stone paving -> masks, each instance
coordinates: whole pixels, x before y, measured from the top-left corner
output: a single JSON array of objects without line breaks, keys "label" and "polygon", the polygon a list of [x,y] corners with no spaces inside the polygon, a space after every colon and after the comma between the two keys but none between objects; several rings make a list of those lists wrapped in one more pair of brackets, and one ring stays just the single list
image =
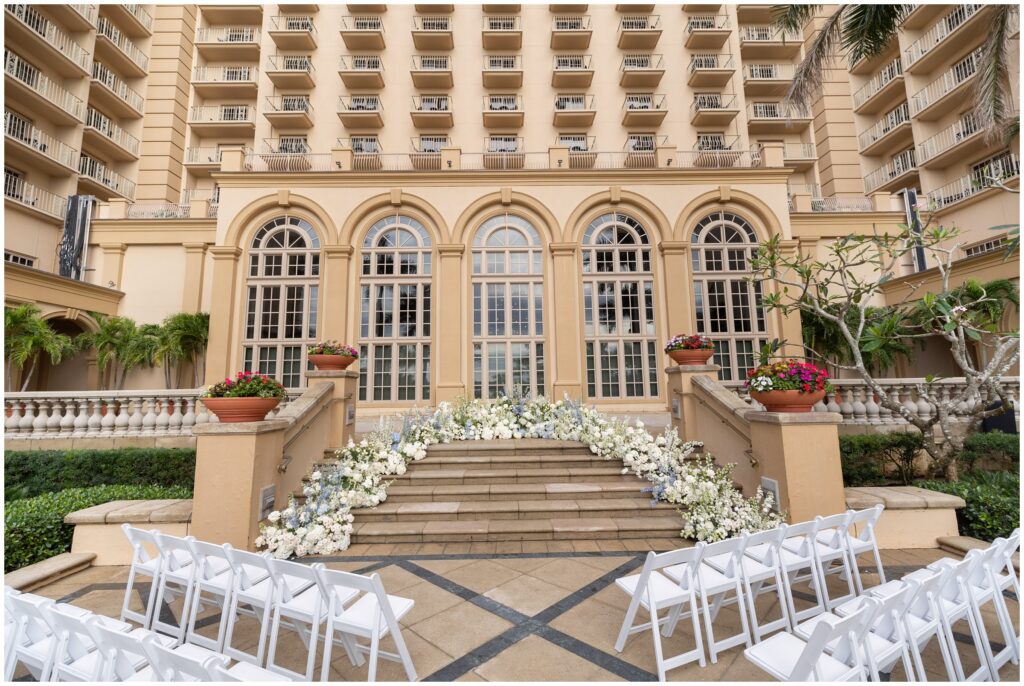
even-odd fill
[{"label": "stone paving", "polygon": [[[649,631],[633,634],[620,654],[613,647],[629,599],[614,584],[615,578],[638,570],[646,550],[679,545],[679,540],[542,542],[373,546],[373,551],[355,546],[343,556],[320,559],[329,567],[364,573],[378,572],[388,593],[415,599],[415,607],[403,620],[403,633],[421,681],[656,681],[653,645]],[[120,611],[127,574],[126,567],[92,567],[35,591],[40,594],[116,617]],[[767,677],[744,658],[740,647],[720,653],[718,662],[702,668],[695,663],[670,671],[670,681],[764,681]],[[883,560],[889,578],[896,578],[945,555],[939,550],[883,550]],[[294,632],[283,631],[278,653],[284,666],[301,670],[306,650]],[[330,680],[365,680],[365,667],[353,668],[341,650],[335,650]],[[963,664],[968,673],[979,664],[965,621],[954,627]],[[694,640],[688,623],[681,622],[673,637],[662,640],[667,655],[691,649]],[[723,608],[713,627],[718,637],[738,632],[739,618],[734,607]],[[924,653],[929,680],[947,680],[935,640]],[[236,632],[236,647],[251,648],[256,643],[256,621],[242,618]],[[406,680],[400,664],[382,660],[378,680]],[[984,612],[989,635],[998,650],[1003,638],[990,605]],[[778,616],[777,602],[763,595],[757,613],[769,620]],[[1009,663],[1000,671],[1003,681],[1019,681],[1019,668]],[[202,631],[214,636],[218,617],[212,611]],[[873,568],[863,565],[865,586],[878,583]],[[892,680],[906,680],[900,666],[891,674]],[[833,577],[830,582],[838,593],[843,582]],[[1017,603],[1009,600],[1012,616],[1018,617]],[[385,639],[382,649],[394,650],[390,639]],[[807,596],[798,591],[798,610]]]}]

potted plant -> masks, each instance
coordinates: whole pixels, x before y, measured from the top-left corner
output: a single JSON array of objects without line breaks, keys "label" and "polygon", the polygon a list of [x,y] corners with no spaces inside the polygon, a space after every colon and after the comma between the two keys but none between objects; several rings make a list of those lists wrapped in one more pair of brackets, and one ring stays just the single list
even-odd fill
[{"label": "potted plant", "polygon": [[219,418],[221,422],[229,423],[262,421],[268,412],[277,406],[285,394],[285,389],[279,382],[265,375],[247,371],[237,372],[235,379],[228,378],[209,387],[201,397],[205,406]]},{"label": "potted plant", "polygon": [[764,364],[747,372],[747,379],[744,384],[750,391],[751,398],[764,405],[769,412],[786,412],[799,413],[810,412],[815,404],[825,398],[826,394],[832,390],[827,371],[813,364],[796,360],[783,360]]},{"label": "potted plant", "polygon": [[344,370],[360,356],[358,350],[351,346],[334,341],[324,341],[308,346],[307,353],[309,361],[320,370]]},{"label": "potted plant", "polygon": [[714,345],[710,338],[702,334],[684,335],[680,334],[672,337],[665,346],[665,351],[675,363],[683,365],[705,365],[714,353]]}]

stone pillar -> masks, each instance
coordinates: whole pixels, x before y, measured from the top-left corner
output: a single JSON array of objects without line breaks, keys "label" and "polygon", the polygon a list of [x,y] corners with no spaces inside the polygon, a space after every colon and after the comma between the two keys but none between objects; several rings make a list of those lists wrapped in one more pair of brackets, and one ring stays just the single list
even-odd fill
[{"label": "stone pillar", "polygon": [[[772,310],[770,315],[774,318],[775,332],[775,337],[785,341],[785,345],[778,351],[777,355],[799,358],[803,358],[805,354],[803,346],[803,334],[799,315],[795,312],[789,315],[784,314],[778,310]],[[786,259],[794,259],[801,248],[798,240],[781,240],[780,245],[780,250]],[[777,284],[767,288],[781,288]]]},{"label": "stone pillar", "polygon": [[181,308],[183,312],[198,312],[202,309],[201,302],[205,260],[207,244],[200,242],[183,243],[186,255],[185,274],[183,285],[182,303]]},{"label": "stone pillar", "polygon": [[213,297],[211,301],[211,318],[204,384],[214,379],[222,379],[231,373],[232,355],[237,314],[234,298],[237,289],[238,261],[242,253],[242,249],[232,246],[214,246],[209,249],[214,261],[211,290]]},{"label": "stone pillar", "polygon": [[693,377],[700,375],[706,375],[716,379],[721,366],[710,364],[705,365],[684,365],[670,366],[665,369],[668,381],[668,396],[670,412],[670,420],[681,438],[688,441],[701,440],[696,413],[696,400],[693,388]]},{"label": "stone pillar", "polygon": [[549,169],[569,169],[569,148],[564,146],[562,147],[549,147]]},{"label": "stone pillar", "polygon": [[780,495],[780,508],[788,512],[790,522],[798,522],[846,511],[837,429],[842,420],[842,415],[835,413],[791,413],[751,412],[746,415],[750,425],[750,442],[760,475],[777,481]]},{"label": "stone pillar", "polygon": [[354,434],[355,420],[355,411],[358,389],[358,372],[353,370],[315,370],[306,372],[309,387],[326,383],[333,385],[333,391],[329,401],[330,423],[330,431],[329,448],[334,449],[343,448]]},{"label": "stone pillar", "polygon": [[353,152],[349,149],[334,148],[331,151],[332,162],[337,170],[352,170],[353,166]]},{"label": "stone pillar", "polygon": [[432,297],[437,304],[435,327],[438,344],[433,347],[432,352],[436,373],[436,401],[449,401],[467,395],[465,350],[466,340],[465,295],[463,291],[463,255],[466,247],[461,244],[438,244],[439,264],[437,290]]},{"label": "stone pillar", "polygon": [[441,148],[441,171],[457,170],[461,169],[461,148]]},{"label": "stone pillar", "polygon": [[785,166],[784,157],[784,143],[777,141],[770,141],[762,144],[761,148],[762,160],[762,166],[768,168],[779,168]]},{"label": "stone pillar", "polygon": [[194,219],[203,219],[208,218],[211,202],[209,199],[196,199],[189,202],[189,218]]},{"label": "stone pillar", "polygon": [[105,219],[125,219],[128,215],[128,209],[132,202],[128,200],[120,198],[112,198],[106,205]]},{"label": "stone pillar", "polygon": [[902,207],[894,207],[893,195],[888,192],[872,192],[867,197],[871,200],[873,209],[878,212],[900,211]]},{"label": "stone pillar", "polygon": [[[555,349],[546,353],[548,360],[554,360],[552,398],[559,399],[566,395],[576,399],[583,398],[582,369],[583,365],[582,326],[580,319],[578,244],[565,242],[549,244],[553,260],[552,277],[553,284],[551,305],[546,306],[551,345]],[[551,365],[547,364],[548,374],[552,374]]]},{"label": "stone pillar", "polygon": [[243,147],[230,147],[222,150],[220,171],[225,172],[234,172],[243,171],[245,159],[245,153]]},{"label": "stone pillar", "polygon": [[320,330],[317,338],[328,340],[335,339],[355,345],[357,336],[355,331],[348,333],[349,273],[351,258],[355,249],[350,245],[333,245],[324,247],[325,262],[322,266],[323,273],[321,290],[319,298],[321,310]]},{"label": "stone pillar", "polygon": [[124,258],[127,246],[121,242],[114,244],[101,244],[100,247],[103,254],[103,262],[102,271],[100,279],[100,285],[109,288],[120,289],[123,272],[123,268]]},{"label": "stone pillar", "polygon": [[799,193],[794,193],[791,195],[793,207],[792,211],[799,213],[808,213],[813,211],[812,206],[812,197],[810,193],[801,192]]},{"label": "stone pillar", "polygon": [[677,154],[677,148],[673,146],[663,145],[659,145],[656,149],[656,166],[659,168],[667,168],[675,166],[679,166],[676,160]]},{"label": "stone pillar", "polygon": [[690,254],[690,243],[682,241],[665,241],[658,246],[663,258],[665,281],[665,295],[667,314],[667,337],[680,333],[694,332],[696,328],[694,309],[692,305],[692,284]]}]

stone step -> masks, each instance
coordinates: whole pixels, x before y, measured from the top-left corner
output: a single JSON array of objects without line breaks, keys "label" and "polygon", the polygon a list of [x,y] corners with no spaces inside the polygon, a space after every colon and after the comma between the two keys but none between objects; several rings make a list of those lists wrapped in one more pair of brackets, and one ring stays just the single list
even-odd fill
[{"label": "stone step", "polygon": [[388,502],[467,502],[493,500],[588,499],[644,497],[641,491],[646,483],[635,479],[624,479],[620,481],[596,482],[545,482],[518,484],[482,484],[442,485],[420,484],[409,485],[393,484],[387,490]]},{"label": "stone step", "polygon": [[650,499],[636,498],[572,499],[504,500],[404,502],[394,502],[390,499],[375,508],[359,509],[356,513],[357,522],[425,521],[544,519],[556,518],[633,517],[665,516],[676,512],[673,506],[663,503],[652,506]]},{"label": "stone step", "polygon": [[638,481],[634,475],[622,475],[620,467],[611,466],[587,467],[519,468],[497,469],[426,469],[415,466],[402,475],[394,478],[392,486],[409,485],[429,485],[518,484],[560,482],[581,483],[606,482],[620,482],[627,479],[634,483]]},{"label": "stone step", "polygon": [[523,469],[537,468],[541,469],[591,467],[615,467],[621,470],[622,466],[621,460],[608,460],[592,454],[588,452],[579,454],[495,455],[489,452],[484,454],[436,455],[431,451],[426,458],[411,465],[416,469]]}]

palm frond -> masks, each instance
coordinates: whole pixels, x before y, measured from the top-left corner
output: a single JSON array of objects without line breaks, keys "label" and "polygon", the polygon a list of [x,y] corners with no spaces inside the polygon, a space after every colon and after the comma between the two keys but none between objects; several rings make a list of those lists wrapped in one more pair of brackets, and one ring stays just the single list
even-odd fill
[{"label": "palm frond", "polygon": [[797,67],[789,90],[783,102],[784,107],[788,110],[796,109],[800,110],[807,109],[815,97],[821,93],[825,70],[833,61],[842,40],[842,17],[847,5],[841,5],[825,22],[814,39],[803,60]]},{"label": "palm frond", "polygon": [[1012,24],[1017,20],[1014,14],[1016,8],[1010,5],[995,5],[996,10],[987,28],[987,35],[977,67],[978,76],[975,86],[975,101],[974,114],[979,126],[986,131],[986,136],[989,141],[994,141],[1006,134],[1012,96],[1010,91],[1009,72],[1010,57],[1009,52],[1010,37],[1013,30]]},{"label": "palm frond", "polygon": [[802,5],[798,4],[793,4],[789,5],[778,5],[770,7],[774,23],[778,27],[788,31],[799,31],[816,13],[823,6],[811,4]]},{"label": "palm frond", "polygon": [[847,49],[849,62],[852,64],[863,58],[870,58],[879,54],[892,44],[902,22],[912,9],[912,5],[860,4],[851,4],[844,15],[843,28],[843,46]]}]

